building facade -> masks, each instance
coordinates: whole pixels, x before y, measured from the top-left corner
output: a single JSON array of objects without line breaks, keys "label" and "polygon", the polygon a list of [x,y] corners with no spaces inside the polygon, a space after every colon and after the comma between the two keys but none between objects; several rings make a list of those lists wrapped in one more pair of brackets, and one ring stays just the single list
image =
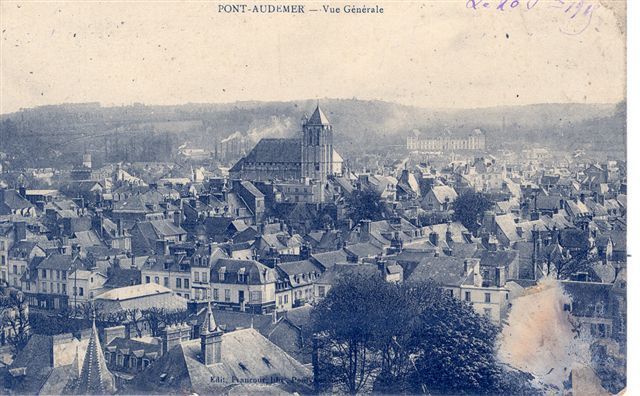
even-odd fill
[{"label": "building facade", "polygon": [[479,129],[475,129],[472,133],[465,137],[453,137],[448,134],[441,136],[435,137],[411,136],[407,138],[407,149],[413,151],[451,151],[474,150],[486,150],[486,137],[484,132]]}]

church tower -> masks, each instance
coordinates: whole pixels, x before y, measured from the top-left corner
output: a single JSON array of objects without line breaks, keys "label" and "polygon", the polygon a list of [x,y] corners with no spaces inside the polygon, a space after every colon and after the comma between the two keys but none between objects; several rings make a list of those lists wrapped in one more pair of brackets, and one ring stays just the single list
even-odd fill
[{"label": "church tower", "polygon": [[312,115],[309,119],[303,119],[302,125],[303,133],[301,148],[302,152],[301,161],[302,168],[301,177],[318,180],[323,184],[332,173],[333,159],[333,134],[332,127],[325,115],[318,105]]}]

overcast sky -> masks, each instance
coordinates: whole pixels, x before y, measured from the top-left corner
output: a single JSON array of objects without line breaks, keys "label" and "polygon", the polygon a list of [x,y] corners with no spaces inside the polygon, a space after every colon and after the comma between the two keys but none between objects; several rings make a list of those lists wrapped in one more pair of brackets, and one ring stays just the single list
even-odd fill
[{"label": "overcast sky", "polygon": [[[124,2],[108,3],[86,2],[2,2],[0,13],[2,33],[0,93],[0,113],[14,112],[20,108],[56,103],[100,101],[104,106],[140,102],[148,104],[178,104],[190,102],[232,102],[238,100],[284,100],[331,97],[389,100],[412,105],[432,107],[471,107],[556,102],[613,103],[625,98],[625,39],[612,12],[603,6],[596,9],[589,26],[581,34],[569,35],[583,29],[585,17],[572,18],[548,0],[544,0],[527,12],[524,0],[518,8],[502,12],[491,8],[474,11],[464,7],[468,0],[446,0],[422,2],[378,2],[386,11],[380,15],[330,15],[319,13],[296,15],[230,15],[217,13],[217,3],[191,2]],[[317,8],[326,3],[306,3],[308,8]]]}]

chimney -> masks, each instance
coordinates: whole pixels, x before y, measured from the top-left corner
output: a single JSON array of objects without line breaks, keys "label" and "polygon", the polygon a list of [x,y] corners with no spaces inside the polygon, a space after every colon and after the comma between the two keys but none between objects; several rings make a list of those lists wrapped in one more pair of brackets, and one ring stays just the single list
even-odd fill
[{"label": "chimney", "polygon": [[506,282],[505,275],[505,268],[503,267],[498,267],[496,268],[495,269],[495,282],[497,287],[504,287]]},{"label": "chimney", "polygon": [[75,353],[70,353],[71,350],[75,351],[75,347],[71,348],[77,342],[71,333],[65,333],[52,336],[52,343],[51,366],[54,368],[72,364],[75,357]]},{"label": "chimney", "polygon": [[164,355],[176,346],[180,344],[181,340],[181,328],[177,325],[167,325],[164,329],[162,335],[162,354]]},{"label": "chimney", "polygon": [[182,212],[180,211],[174,211],[173,216],[173,222],[177,227],[181,227],[182,217]]},{"label": "chimney", "polygon": [[169,246],[168,241],[160,239],[156,241],[156,254],[159,255],[169,255]]},{"label": "chimney", "polygon": [[429,234],[429,239],[431,243],[435,246],[438,246],[439,242],[439,235],[437,232],[433,231]]},{"label": "chimney", "polygon": [[22,186],[20,186],[18,190],[18,192],[21,197],[26,199],[26,187]]},{"label": "chimney", "polygon": [[482,285],[482,277],[480,271],[480,261],[481,260],[477,259],[471,260],[470,258],[469,263],[469,265],[473,265],[472,270],[473,268],[473,280],[474,286],[479,287],[483,286]]},{"label": "chimney", "polygon": [[121,326],[117,326],[106,328],[104,330],[104,345],[106,346],[110,344],[115,338],[126,338],[126,329],[124,325],[119,325]]},{"label": "chimney", "polygon": [[276,324],[278,322],[277,311],[274,309],[272,312],[272,324]]},{"label": "chimney", "polygon": [[26,222],[22,221],[19,221],[14,223],[15,239],[17,241],[21,241],[26,239]]},{"label": "chimney", "polygon": [[360,232],[361,230],[361,235],[370,235],[370,232],[371,220],[362,220],[361,223],[361,227]]}]

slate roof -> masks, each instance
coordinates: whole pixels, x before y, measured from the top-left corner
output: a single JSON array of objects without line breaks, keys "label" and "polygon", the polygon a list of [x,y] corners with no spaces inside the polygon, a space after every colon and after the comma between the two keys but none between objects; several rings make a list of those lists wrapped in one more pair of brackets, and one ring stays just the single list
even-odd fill
[{"label": "slate roof", "polygon": [[512,265],[512,264],[517,265],[516,261],[518,260],[518,250],[492,251],[484,250],[480,250],[472,257],[480,259],[480,266],[485,267],[508,267]]},{"label": "slate roof", "polygon": [[464,273],[464,259],[454,257],[442,256],[436,257],[429,257],[422,260],[407,277],[405,273],[405,279],[410,282],[425,282],[431,280],[437,283],[448,286],[461,286],[468,277],[468,273]]},{"label": "slate roof", "polygon": [[4,190],[0,192],[0,198],[4,198],[0,203],[6,207],[10,210],[17,210],[34,207],[34,205],[30,202],[21,196],[20,196],[18,192],[14,190]]},{"label": "slate roof", "polygon": [[325,270],[332,267],[337,263],[343,263],[347,261],[348,255],[343,249],[321,253],[312,254],[311,259],[321,265]]},{"label": "slate roof", "polygon": [[440,186],[433,186],[431,190],[433,192],[434,196],[439,203],[445,203],[448,198],[448,202],[453,202],[459,196],[453,188],[449,186],[442,185]]},{"label": "slate roof", "polygon": [[326,270],[316,282],[318,284],[327,284],[334,285],[341,279],[347,277],[360,275],[363,276],[379,276],[381,275],[376,265],[370,264],[348,264],[340,263],[342,264],[337,264]]},{"label": "slate roof", "polygon": [[229,171],[236,171],[240,170],[242,165],[246,163],[278,163],[301,164],[301,143],[299,139],[295,138],[263,138],[258,143],[244,158],[233,166]]},{"label": "slate roof", "polygon": [[328,119],[324,113],[320,108],[318,104],[315,110],[311,117],[307,120],[306,125],[330,125],[330,123]]},{"label": "slate roof", "polygon": [[[244,272],[247,277],[246,284],[255,285],[274,283],[277,279],[277,274],[275,270],[264,265],[254,260],[243,260],[222,258],[211,264],[211,283],[226,283],[231,284],[238,283],[238,272],[244,268]],[[220,270],[224,267],[225,271],[225,276],[224,281],[220,281]]]},{"label": "slate roof", "polygon": [[[310,370],[297,361],[254,329],[248,328],[223,334],[221,349],[222,363],[206,366],[201,362],[201,345],[199,339],[183,342],[155,362],[133,380],[127,392],[136,393],[185,394],[222,394],[228,392],[240,383],[257,383],[269,388],[275,387],[278,393],[290,393],[295,391],[305,394],[312,390],[304,383],[312,377]],[[212,377],[223,381],[211,381]],[[299,380],[292,382],[292,377]]]}]

